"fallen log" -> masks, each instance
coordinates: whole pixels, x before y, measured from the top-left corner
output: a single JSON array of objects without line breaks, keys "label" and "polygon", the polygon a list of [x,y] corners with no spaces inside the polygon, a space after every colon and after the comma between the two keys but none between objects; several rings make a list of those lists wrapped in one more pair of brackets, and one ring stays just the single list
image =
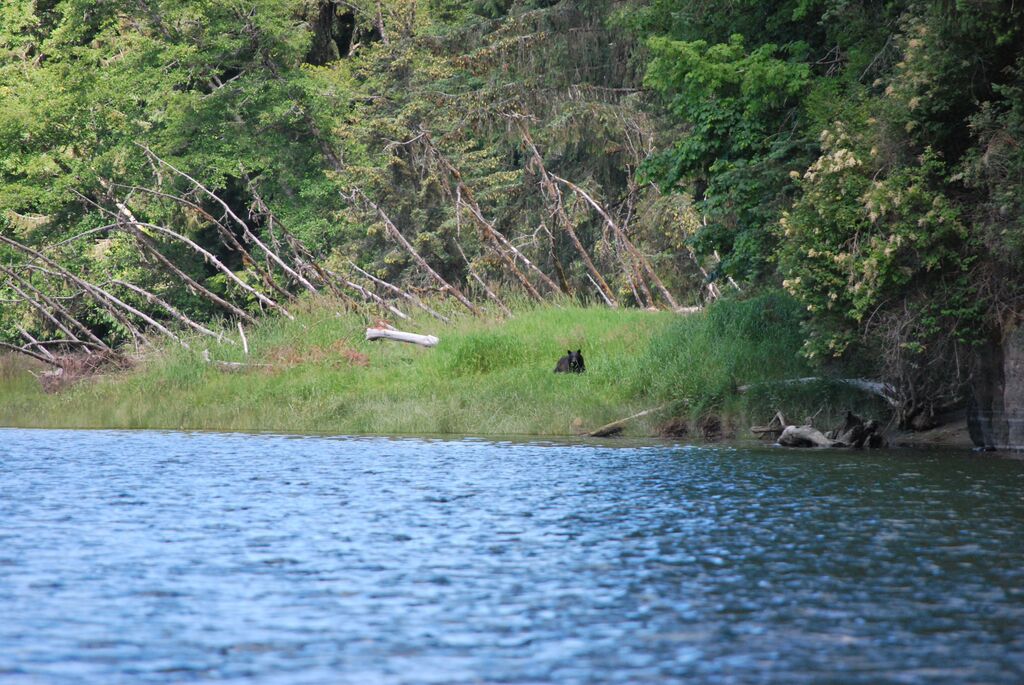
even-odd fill
[{"label": "fallen log", "polygon": [[847,446],[858,448],[868,447],[873,448],[882,447],[886,444],[884,438],[881,434],[878,422],[874,420],[865,421],[860,417],[848,411],[842,425],[825,435],[830,438],[836,440]]},{"label": "fallen log", "polygon": [[213,366],[222,371],[235,372],[239,372],[244,371],[250,368],[273,368],[273,364],[245,362],[238,362],[218,360],[212,359],[208,349],[202,350],[202,358],[204,362]]},{"label": "fallen log", "polygon": [[798,426],[790,425],[784,429],[778,439],[777,443],[782,446],[789,447],[840,447],[844,446],[842,443],[828,438],[818,430],[810,426]]},{"label": "fallen log", "polygon": [[623,431],[627,423],[631,421],[661,410],[668,405],[662,405],[657,407],[645,410],[628,417],[613,422],[587,433],[587,437],[607,437],[615,435]]},{"label": "fallen log", "polygon": [[60,368],[60,364],[55,360],[48,358],[42,354],[34,351],[25,346],[20,347],[12,344],[0,341],[0,348],[7,349],[20,353],[52,366]]},{"label": "fallen log", "polygon": [[777,440],[784,430],[789,425],[781,411],[777,411],[769,423],[764,425],[751,427],[751,432],[761,438],[769,438]]},{"label": "fallen log", "polygon": [[383,339],[411,343],[426,347],[432,347],[437,345],[440,339],[435,336],[429,335],[423,335],[381,328],[371,328],[366,328],[365,339],[369,341]]},{"label": "fallen log", "polygon": [[895,407],[899,406],[899,402],[895,398],[895,389],[889,384],[878,381],[856,378],[848,378],[844,379],[836,378],[810,377],[787,379],[775,381],[766,381],[744,385],[737,388],[738,393],[743,394],[756,387],[768,385],[788,385],[818,382],[829,382],[847,385],[882,398],[889,404]]},{"label": "fallen log", "polygon": [[866,421],[848,411],[844,423],[839,427],[827,433],[823,433],[810,425],[799,426],[789,425],[782,432],[777,441],[779,445],[789,447],[849,447],[859,449],[864,447],[875,448],[884,447],[886,443],[879,422],[872,420]]}]

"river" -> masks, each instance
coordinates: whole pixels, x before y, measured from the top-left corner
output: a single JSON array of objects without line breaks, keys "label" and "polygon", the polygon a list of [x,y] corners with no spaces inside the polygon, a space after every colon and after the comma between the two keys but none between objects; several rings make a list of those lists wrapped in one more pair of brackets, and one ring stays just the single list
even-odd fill
[{"label": "river", "polygon": [[97,431],[0,430],[0,684],[217,682],[302,684],[447,683],[1024,683],[1024,462],[979,455],[899,451],[875,453],[665,445],[582,445],[492,441]]}]

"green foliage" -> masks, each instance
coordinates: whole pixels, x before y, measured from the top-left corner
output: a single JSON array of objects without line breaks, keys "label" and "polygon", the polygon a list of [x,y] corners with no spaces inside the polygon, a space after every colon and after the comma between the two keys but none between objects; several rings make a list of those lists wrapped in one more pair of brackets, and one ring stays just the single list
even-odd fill
[{"label": "green foliage", "polygon": [[683,181],[696,181],[705,187],[702,207],[713,221],[697,240],[703,252],[723,251],[727,256],[724,268],[736,276],[750,280],[765,275],[771,253],[763,238],[765,225],[771,223],[776,211],[772,199],[780,194],[787,170],[781,163],[800,143],[787,128],[797,99],[807,87],[811,74],[810,67],[795,57],[806,53],[805,44],[791,44],[782,48],[770,42],[748,50],[741,35],[735,34],[725,43],[710,45],[704,40],[685,42],[655,36],[649,43],[653,56],[644,82],[670,97],[668,106],[675,115],[689,124],[689,130],[673,147],[652,157],[646,164],[646,173],[668,190]]},{"label": "green foliage", "polygon": [[688,242],[700,255],[720,255],[720,271],[751,284],[781,281],[805,308],[806,355],[820,359],[876,357],[876,369],[919,404],[957,396],[965,376],[959,360],[972,343],[1022,310],[1024,281],[1018,267],[1021,239],[1020,73],[1019,54],[1024,45],[1024,11],[1008,3],[874,3],[843,0],[730,4],[729,9],[670,0],[651,0],[629,22],[647,38],[651,53],[646,80],[681,124],[681,135],[646,163],[645,173],[668,190],[691,193],[703,218]]},{"label": "green foliage", "polygon": [[780,254],[780,269],[787,277],[783,284],[815,316],[808,351],[812,355],[840,356],[851,341],[848,333],[879,307],[901,295],[920,289],[940,276],[966,271],[973,261],[972,252],[962,253],[969,236],[957,209],[939,189],[946,166],[929,150],[915,167],[899,167],[886,176],[872,164],[871,153],[855,143],[841,128],[823,133],[823,154],[800,179],[802,195],[781,220],[783,230]]},{"label": "green foliage", "polygon": [[810,366],[800,355],[803,336],[799,326],[804,314],[798,303],[783,293],[772,292],[747,300],[724,300],[708,308],[706,315],[680,318],[653,337],[640,363],[645,372],[639,376],[642,391],[662,401],[671,401],[684,410],[696,415],[723,409],[726,402],[733,399],[739,386],[766,381],[804,376],[810,373]]},{"label": "green foliage", "polygon": [[519,366],[529,361],[530,355],[526,342],[508,335],[490,332],[481,332],[467,335],[459,339],[448,356],[448,372],[454,376],[492,372],[497,369]]},{"label": "green foliage", "polygon": [[[433,321],[408,324],[412,329],[437,334],[442,342],[435,348],[363,340],[364,321],[360,316],[335,314],[336,303],[316,298],[301,302],[295,321],[272,318],[247,331],[251,355],[245,356],[232,329],[222,331],[237,344],[193,338],[191,350],[171,348],[130,373],[85,380],[56,395],[43,395],[21,361],[0,356],[0,425],[187,429],[396,434],[454,433],[476,435],[572,435],[668,402],[669,407],[628,424],[627,435],[654,435],[673,416],[696,420],[713,414],[745,436],[747,425],[766,421],[776,409],[798,418],[822,410],[822,422],[862,401],[833,383],[789,386],[762,382],[804,375],[809,366],[798,354],[801,339],[794,321],[801,311],[787,295],[775,293],[745,301],[722,301],[704,313],[687,316],[600,307],[549,306],[517,308],[515,318],[505,321],[460,318],[445,326]],[[582,348],[588,366],[585,374],[554,374],[554,365],[567,348]],[[202,360],[205,347],[214,359],[258,364],[240,372],[226,372]],[[754,384],[747,394],[736,395],[737,385]]]},{"label": "green foliage", "polygon": [[[9,0],[0,10],[0,231],[32,245],[93,283],[132,282],[203,322],[225,316],[111,220],[118,201],[142,221],[170,229],[215,255],[238,279],[288,299],[303,289],[293,276],[255,268],[270,257],[250,243],[245,255],[213,224],[223,208],[144,153],[143,145],[212,189],[268,243],[282,241],[282,227],[301,240],[319,264],[351,277],[350,263],[425,296],[438,286],[389,234],[368,196],[443,278],[482,299],[476,276],[510,300],[521,286],[481,225],[502,231],[576,303],[596,297],[570,229],[624,305],[648,305],[618,238],[588,202],[565,186],[552,193],[532,152],[535,144],[545,169],[580,186],[625,229],[680,301],[698,302],[710,292],[739,288],[753,294],[785,285],[800,304],[805,352],[820,360],[879,358],[876,370],[904,386],[937,387],[936,360],[959,359],[961,347],[1024,311],[1023,88],[1024,8],[998,0],[932,3],[855,0],[738,0],[722,4],[672,0],[570,2],[547,0],[408,0],[200,2],[161,0],[114,2]],[[185,243],[151,230],[152,245],[200,285],[256,314],[262,304]],[[469,376],[515,372],[526,353],[516,340],[486,333],[467,339],[447,370]],[[134,341],[131,329],[62,278],[34,270],[31,283],[65,302],[71,315],[116,344]],[[21,340],[19,327],[46,341],[62,337],[51,321],[23,301],[0,311],[0,337]],[[735,369],[701,381],[710,407],[725,395]],[[0,261],[23,272],[35,266],[24,255],[4,251]],[[0,298],[20,300],[6,276],[1,278]],[[124,299],[155,314],[143,297],[119,290]]]},{"label": "green foliage", "polygon": [[979,143],[964,156],[963,170],[965,182],[984,198],[976,207],[974,227],[978,237],[984,243],[988,256],[997,261],[998,271],[1010,271],[1000,277],[1009,276],[1016,292],[1007,293],[1009,297],[1018,298],[1023,284],[1014,281],[1013,274],[1017,272],[1024,255],[1024,147],[1020,143],[1024,138],[1024,61],[1019,61],[1010,72],[1010,82],[994,87],[1001,100],[985,103],[970,119],[972,135]]}]

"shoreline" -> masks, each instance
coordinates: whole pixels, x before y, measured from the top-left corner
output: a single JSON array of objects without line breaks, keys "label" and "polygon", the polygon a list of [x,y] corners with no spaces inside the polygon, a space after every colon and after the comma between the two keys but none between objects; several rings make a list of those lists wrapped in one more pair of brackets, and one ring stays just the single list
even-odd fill
[{"label": "shoreline", "polygon": [[[723,301],[700,313],[687,315],[564,305],[523,308],[510,318],[453,317],[452,323],[408,322],[409,330],[440,337],[437,347],[422,348],[402,343],[365,340],[368,319],[324,299],[309,299],[295,321],[269,317],[247,331],[249,353],[241,345],[189,339],[190,349],[168,346],[147,351],[146,358],[126,370],[106,370],[48,394],[31,372],[33,361],[0,356],[0,424],[14,428],[170,431],[337,436],[412,437],[590,441],[653,440],[720,446],[754,439],[749,428],[766,423],[778,410],[791,419],[810,416],[822,430],[838,424],[847,411],[885,422],[887,408],[876,398],[833,381],[791,384],[784,379],[811,375],[815,371],[798,355],[802,338],[779,326],[790,317],[784,300]],[[566,349],[582,349],[588,363],[585,374],[552,373]],[[971,450],[964,428],[932,443]],[[613,438],[589,438],[587,433],[622,421],[623,433]],[[892,446],[911,441],[906,435],[889,433]],[[741,393],[736,388],[749,384],[754,389]]]},{"label": "shoreline", "polygon": [[586,435],[518,433],[514,434],[414,433],[337,433],[325,431],[253,430],[216,428],[92,426],[31,426],[2,424],[0,431],[78,432],[144,432],[213,435],[231,435],[331,439],[415,441],[432,442],[476,442],[543,445],[569,445],[615,447],[678,447],[783,450],[798,452],[848,452],[871,453],[908,450],[912,451],[935,450],[962,453],[973,453],[1024,459],[1024,450],[1001,450],[987,451],[971,442],[966,426],[948,424],[918,433],[897,431],[886,435],[888,442],[886,447],[875,449],[843,447],[829,448],[801,448],[780,446],[776,443],[754,437],[733,437],[716,440],[683,440],[679,437],[652,435],[638,435],[597,437]]}]

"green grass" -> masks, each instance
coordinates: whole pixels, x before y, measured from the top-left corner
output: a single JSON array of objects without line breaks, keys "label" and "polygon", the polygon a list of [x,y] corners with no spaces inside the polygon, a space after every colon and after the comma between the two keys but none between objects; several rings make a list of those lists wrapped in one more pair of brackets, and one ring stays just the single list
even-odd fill
[{"label": "green grass", "polygon": [[[673,412],[694,421],[711,414],[724,415],[738,425],[776,411],[751,406],[751,396],[764,403],[764,393],[735,394],[739,384],[808,374],[787,300],[779,297],[721,304],[702,314],[680,317],[671,313],[570,306],[521,307],[508,321],[456,318],[447,326],[425,317],[401,325],[404,330],[435,334],[442,342],[432,350],[399,343],[364,341],[365,318],[339,310],[329,301],[310,301],[297,308],[296,320],[268,319],[247,332],[251,354],[246,358],[239,344],[219,344],[209,338],[191,339],[191,349],[165,348],[129,372],[83,381],[58,394],[44,395],[30,376],[0,366],[0,425],[51,427],[96,427],[377,434],[571,435],[664,403],[670,409],[631,423],[626,434],[655,435]],[[584,375],[552,373],[555,363],[566,350],[582,348],[588,370]],[[214,359],[259,364],[241,372],[227,372],[201,361],[204,347]],[[796,388],[787,402],[798,406],[808,393]]]}]

